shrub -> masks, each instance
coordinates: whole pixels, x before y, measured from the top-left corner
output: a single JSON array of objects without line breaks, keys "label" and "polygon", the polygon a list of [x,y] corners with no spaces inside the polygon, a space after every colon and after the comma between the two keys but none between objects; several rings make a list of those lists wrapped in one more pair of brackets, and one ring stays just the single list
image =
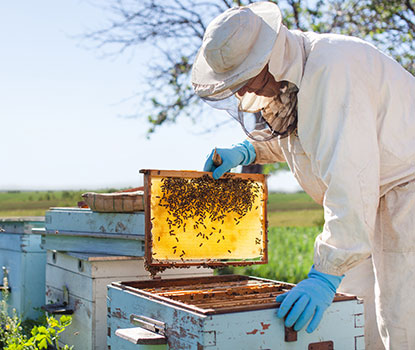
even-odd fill
[{"label": "shrub", "polygon": [[60,347],[59,342],[60,334],[70,325],[72,320],[71,316],[62,315],[58,321],[53,317],[46,317],[46,323],[43,325],[37,325],[32,328],[29,335],[25,334],[23,327],[15,309],[11,310],[13,315],[9,316],[7,303],[8,295],[8,291],[3,291],[3,298],[0,302],[0,349],[9,350],[40,350],[44,349],[49,350],[69,350],[73,349],[73,346],[64,345]]}]

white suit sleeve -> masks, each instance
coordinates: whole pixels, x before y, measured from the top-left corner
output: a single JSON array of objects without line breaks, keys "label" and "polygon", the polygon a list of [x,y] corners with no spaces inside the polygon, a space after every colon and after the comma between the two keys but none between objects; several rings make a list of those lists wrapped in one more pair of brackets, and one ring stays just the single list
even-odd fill
[{"label": "white suit sleeve", "polygon": [[[284,156],[277,137],[275,137],[267,141],[256,141],[250,138],[248,140],[254,147],[256,155],[255,159],[254,164],[268,164],[278,162],[287,162]],[[269,137],[272,133],[268,130],[259,131],[252,131],[253,136],[259,139]]]},{"label": "white suit sleeve", "polygon": [[377,139],[376,106],[370,86],[361,76],[359,71],[348,58],[343,57],[339,54],[329,62],[322,57],[310,58],[299,93],[299,135],[303,148],[311,160],[314,174],[321,178],[327,187],[323,202],[325,223],[323,231],[315,241],[314,265],[317,270],[327,274],[341,275],[371,255],[370,242],[374,229],[379,196],[379,152]]}]

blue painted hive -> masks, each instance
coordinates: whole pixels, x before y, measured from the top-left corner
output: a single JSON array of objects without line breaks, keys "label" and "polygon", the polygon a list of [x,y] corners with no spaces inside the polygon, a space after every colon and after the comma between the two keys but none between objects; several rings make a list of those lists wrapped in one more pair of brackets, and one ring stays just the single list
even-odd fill
[{"label": "blue painted hive", "polygon": [[286,283],[245,276],[229,275],[168,280],[142,281],[112,283],[108,288],[108,349],[139,350],[222,350],[227,349],[250,350],[288,350],[301,349],[318,350],[351,349],[360,350],[364,349],[364,330],[363,303],[353,296],[342,295],[338,294],[318,327],[311,335],[302,330],[298,333],[284,327],[284,321],[276,317],[278,306],[274,298],[294,286]]},{"label": "blue painted hive", "polygon": [[82,208],[52,208],[46,212],[45,219],[45,229],[42,233],[42,245],[45,250],[69,251],[88,253],[97,253],[113,255],[130,256],[135,256],[139,257],[144,255],[144,212],[124,213],[102,213]]},{"label": "blue painted hive", "polygon": [[44,227],[44,217],[21,217],[17,218],[0,218],[0,266],[3,274],[0,280],[3,289],[8,288],[9,294],[7,302],[10,307],[15,309],[21,315],[23,319],[35,319],[41,314],[40,307],[44,305],[45,297],[45,275],[46,253],[41,247],[41,236],[37,234],[32,233],[32,229],[39,229]]}]

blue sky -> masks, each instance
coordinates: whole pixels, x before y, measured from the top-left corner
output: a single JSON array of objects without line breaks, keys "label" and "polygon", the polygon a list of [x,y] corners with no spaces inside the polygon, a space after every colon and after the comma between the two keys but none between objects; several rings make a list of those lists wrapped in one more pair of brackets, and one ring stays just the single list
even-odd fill
[{"label": "blue sky", "polygon": [[[111,59],[102,59],[96,51],[86,49],[75,36],[104,23],[106,14],[86,1],[21,0],[0,3],[0,190],[77,189],[87,189],[133,187],[140,185],[142,180],[138,172],[141,168],[202,170],[206,156],[214,146],[223,147],[242,141],[245,137],[237,122],[229,123],[213,133],[198,135],[192,122],[185,119],[175,125],[163,126],[149,140],[145,137],[148,127],[145,118],[129,119],[121,117],[136,111],[137,99],[126,99],[141,89],[145,81],[141,78],[145,69],[145,62],[151,59],[152,50],[138,48],[135,53]],[[286,173],[271,177],[269,183],[270,189],[292,191],[300,189],[292,176]],[[212,110],[212,120],[202,120],[198,126],[199,130],[210,127],[229,116],[215,114]]]}]

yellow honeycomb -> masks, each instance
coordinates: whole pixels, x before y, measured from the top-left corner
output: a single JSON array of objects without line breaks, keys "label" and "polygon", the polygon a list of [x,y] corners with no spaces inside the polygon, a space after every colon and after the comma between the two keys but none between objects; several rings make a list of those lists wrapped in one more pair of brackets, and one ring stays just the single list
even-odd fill
[{"label": "yellow honeycomb", "polygon": [[[179,193],[171,192],[167,193],[165,189],[166,178],[152,176],[151,181],[151,201],[150,206],[152,246],[152,258],[159,261],[226,260],[259,260],[263,257],[266,240],[264,220],[265,205],[264,200],[264,188],[261,182],[251,181],[252,190],[245,192],[244,201],[239,198],[239,191],[229,192],[226,188],[226,182],[222,183],[223,190],[217,190],[211,195],[205,190],[203,199],[196,196],[200,191],[200,181],[193,185],[189,185],[192,179],[186,178],[181,179],[185,186],[175,186]],[[218,203],[217,196],[223,195],[225,213]],[[239,199],[241,203],[238,208],[232,207]],[[183,189],[187,194],[181,193]]]}]

